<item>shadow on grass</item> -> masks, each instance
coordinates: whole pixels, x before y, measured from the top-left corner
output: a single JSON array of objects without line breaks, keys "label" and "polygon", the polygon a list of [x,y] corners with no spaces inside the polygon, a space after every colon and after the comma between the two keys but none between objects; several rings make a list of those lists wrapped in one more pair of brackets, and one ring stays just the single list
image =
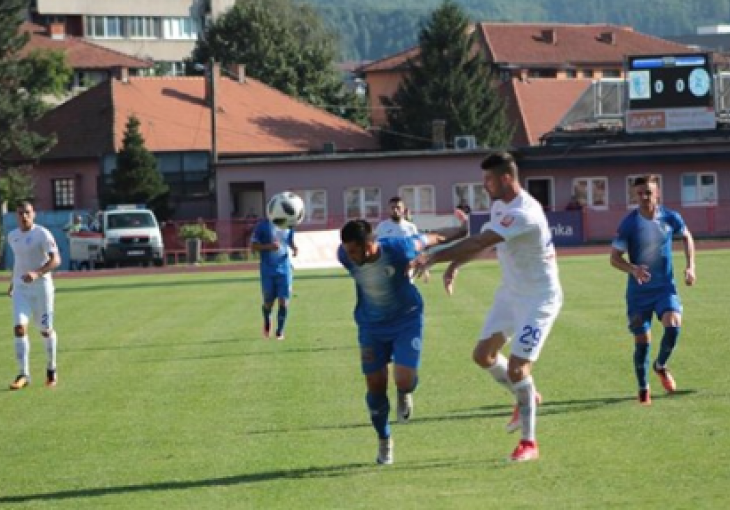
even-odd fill
[{"label": "shadow on grass", "polygon": [[[409,426],[421,424],[463,420],[508,418],[512,416],[513,405],[495,404],[467,410],[455,410],[446,414],[414,417]],[[556,401],[546,402],[539,407],[538,417],[569,413],[585,412],[611,405],[637,401],[635,396],[623,396],[621,397],[609,397],[590,399]],[[371,428],[371,423],[363,421],[358,423],[327,425],[312,427],[286,428],[273,428],[247,431],[246,435],[286,434],[295,432]],[[663,395],[651,396],[654,401],[677,398],[698,393],[696,389],[687,389],[678,391],[671,395]],[[363,413],[367,412],[363,408]]]},{"label": "shadow on grass", "polygon": [[[230,277],[213,278],[203,279],[195,279],[168,281],[134,282],[135,283],[114,283],[113,279],[106,283],[102,284],[90,285],[68,288],[57,284],[56,294],[102,291],[112,290],[164,288],[211,285],[236,285],[247,282],[253,282],[258,283],[260,279],[258,275],[243,274]],[[294,285],[299,280],[324,280],[349,278],[349,275],[345,273],[339,274],[303,274],[296,272],[294,276]]]},{"label": "shadow on grass", "polygon": [[[463,460],[455,458],[450,460],[432,460],[384,467],[371,463],[359,463],[297,469],[285,469],[263,472],[197,480],[164,482],[113,486],[10,496],[0,496],[0,503],[27,503],[37,501],[47,501],[105,497],[109,496],[148,492],[196,489],[200,488],[225,487],[283,480],[293,480],[342,477],[401,469],[410,471],[418,469],[453,469],[455,464],[465,464]],[[473,461],[467,462],[476,465],[484,465],[491,461]]]}]

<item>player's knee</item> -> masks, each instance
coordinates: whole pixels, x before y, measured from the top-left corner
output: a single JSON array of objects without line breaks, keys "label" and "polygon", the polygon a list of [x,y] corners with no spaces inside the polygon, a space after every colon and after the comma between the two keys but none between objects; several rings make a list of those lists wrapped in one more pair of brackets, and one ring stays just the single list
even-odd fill
[{"label": "player's knee", "polygon": [[16,325],[14,328],[14,335],[17,337],[22,337],[26,335],[27,331],[26,327],[23,325]]},{"label": "player's knee", "polygon": [[45,338],[48,338],[53,334],[54,330],[52,329],[45,329],[40,331],[41,335]]},{"label": "player's knee", "polygon": [[662,324],[665,328],[668,327],[681,327],[681,316],[679,313],[672,311],[674,312],[669,312],[665,313],[662,317]]},{"label": "player's knee", "polygon": [[642,332],[634,332],[634,335],[635,343],[650,343],[651,339],[651,335],[649,331],[646,331]]},{"label": "player's knee", "polygon": [[472,356],[473,361],[479,366],[486,369],[496,364],[497,360],[497,353],[493,353],[488,350],[480,343],[473,351]]}]

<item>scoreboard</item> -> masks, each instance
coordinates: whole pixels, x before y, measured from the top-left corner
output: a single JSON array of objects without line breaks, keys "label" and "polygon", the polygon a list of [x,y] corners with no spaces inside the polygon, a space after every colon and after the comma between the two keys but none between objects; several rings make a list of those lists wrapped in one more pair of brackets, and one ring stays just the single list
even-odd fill
[{"label": "scoreboard", "polygon": [[627,93],[626,132],[647,132],[716,129],[715,101],[712,60],[708,54],[683,54],[681,55],[655,55],[629,56],[626,60]]}]

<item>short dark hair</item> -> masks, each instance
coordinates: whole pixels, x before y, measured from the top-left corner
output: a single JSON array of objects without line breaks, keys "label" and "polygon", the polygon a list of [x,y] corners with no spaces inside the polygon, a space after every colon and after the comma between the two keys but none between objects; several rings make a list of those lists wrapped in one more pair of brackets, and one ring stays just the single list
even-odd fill
[{"label": "short dark hair", "polygon": [[518,177],[518,169],[513,155],[507,152],[495,152],[486,157],[481,164],[481,169],[491,171],[501,175],[508,174],[516,178]]},{"label": "short dark hair", "polygon": [[346,223],[341,230],[341,242],[344,243],[354,242],[361,244],[374,240],[375,237],[373,231],[372,225],[367,221],[363,219],[354,219],[356,220],[351,220]]},{"label": "short dark hair", "polygon": [[394,196],[389,199],[389,203],[392,203],[403,202],[403,199],[399,196]]},{"label": "short dark hair", "polygon": [[29,207],[33,210],[34,210],[34,206],[32,202],[26,199],[21,199],[23,200],[18,200],[15,207],[16,211],[19,209]]},{"label": "short dark hair", "polygon": [[633,184],[634,188],[636,186],[644,185],[652,183],[656,184],[658,187],[659,177],[655,174],[649,174],[642,176],[635,179]]}]

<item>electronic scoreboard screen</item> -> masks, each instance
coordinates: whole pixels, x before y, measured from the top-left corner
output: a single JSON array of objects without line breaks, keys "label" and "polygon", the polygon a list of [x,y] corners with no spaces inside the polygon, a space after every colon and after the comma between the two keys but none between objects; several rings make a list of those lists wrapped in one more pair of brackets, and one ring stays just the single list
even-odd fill
[{"label": "electronic scoreboard screen", "polygon": [[627,99],[627,119],[626,128],[628,132],[647,131],[672,131],[702,129],[713,129],[717,126],[714,105],[713,68],[709,54],[685,54],[681,55],[655,55],[629,56],[626,61]]}]

